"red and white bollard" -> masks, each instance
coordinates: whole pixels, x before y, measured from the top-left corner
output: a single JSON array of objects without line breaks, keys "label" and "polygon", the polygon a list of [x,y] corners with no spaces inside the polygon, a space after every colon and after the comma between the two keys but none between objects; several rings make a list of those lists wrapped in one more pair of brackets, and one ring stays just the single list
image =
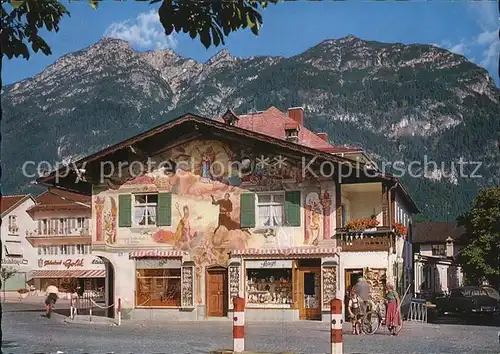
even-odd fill
[{"label": "red and white bollard", "polygon": [[331,318],[331,354],[343,354],[343,348],[342,327],[343,323],[342,314],[342,301],[339,299],[333,299],[330,304]]},{"label": "red and white bollard", "polygon": [[245,299],[238,297],[233,299],[234,316],[233,319],[233,351],[236,353],[240,353],[244,352],[245,345],[244,344],[244,332],[245,314],[244,309],[245,311]]},{"label": "red and white bollard", "polygon": [[121,298],[118,298],[117,312],[118,316],[118,326],[122,325],[121,324]]}]

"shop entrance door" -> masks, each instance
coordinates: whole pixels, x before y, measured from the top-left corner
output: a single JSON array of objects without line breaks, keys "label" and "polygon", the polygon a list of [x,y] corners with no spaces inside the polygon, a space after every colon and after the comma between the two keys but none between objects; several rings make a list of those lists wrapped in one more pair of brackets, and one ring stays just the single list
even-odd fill
[{"label": "shop entrance door", "polygon": [[321,320],[321,285],[320,281],[321,277],[321,268],[298,268],[298,286],[299,318],[302,320]]},{"label": "shop entrance door", "polygon": [[214,269],[208,269],[206,276],[206,292],[207,312],[207,316],[222,317],[227,315],[227,270],[223,268],[218,268]]},{"label": "shop entrance door", "polygon": [[348,320],[348,311],[347,307],[349,302],[350,293],[352,286],[356,285],[357,282],[359,278],[363,277],[363,269],[346,269],[345,272],[345,296],[344,300],[345,314],[345,320]]}]

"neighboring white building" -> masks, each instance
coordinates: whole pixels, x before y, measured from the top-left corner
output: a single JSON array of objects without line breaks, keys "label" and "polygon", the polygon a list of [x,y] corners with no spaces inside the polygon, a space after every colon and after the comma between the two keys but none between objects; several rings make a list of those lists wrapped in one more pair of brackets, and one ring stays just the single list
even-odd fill
[{"label": "neighboring white building", "polygon": [[36,200],[36,205],[32,205],[27,211],[32,219],[31,227],[27,232],[27,241],[35,253],[35,261],[32,265],[30,275],[32,279],[29,283],[39,290],[43,291],[50,285],[56,285],[61,292],[79,290],[80,294],[86,291],[96,291],[105,287],[105,268],[101,259],[92,255],[91,246],[90,216],[91,218],[90,198],[52,188],[38,196]]},{"label": "neighboring white building", "polygon": [[28,209],[35,205],[35,200],[30,194],[22,195],[2,196],[1,203],[1,214],[2,222],[1,226],[2,256],[2,268],[17,272],[7,280],[2,286],[2,290],[9,291],[13,291],[27,287],[27,282],[29,279],[29,272],[36,264],[37,260],[36,251],[26,239],[26,231],[34,228],[35,223],[27,212]]},{"label": "neighboring white building", "polygon": [[419,294],[424,297],[431,297],[437,294],[449,292],[452,289],[463,285],[463,273],[456,260],[460,250],[463,246],[465,229],[457,226],[456,222],[422,222],[414,225],[413,234],[413,246],[415,251],[414,258],[414,271],[415,283],[414,288],[415,294]]}]

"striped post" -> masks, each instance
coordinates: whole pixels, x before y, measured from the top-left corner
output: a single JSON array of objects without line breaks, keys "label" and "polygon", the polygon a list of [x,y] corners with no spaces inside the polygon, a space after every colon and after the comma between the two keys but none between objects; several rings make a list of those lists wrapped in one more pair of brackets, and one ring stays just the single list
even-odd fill
[{"label": "striped post", "polygon": [[244,352],[244,331],[245,315],[244,311],[245,307],[245,299],[238,297],[233,299],[234,316],[233,319],[233,351],[236,353],[240,353]]},{"label": "striped post", "polygon": [[342,301],[339,299],[333,299],[330,304],[331,318],[331,354],[343,354],[343,348],[342,327],[343,323],[342,314]]},{"label": "striped post", "polygon": [[122,325],[121,324],[121,298],[118,298],[117,313],[118,311],[118,326]]}]

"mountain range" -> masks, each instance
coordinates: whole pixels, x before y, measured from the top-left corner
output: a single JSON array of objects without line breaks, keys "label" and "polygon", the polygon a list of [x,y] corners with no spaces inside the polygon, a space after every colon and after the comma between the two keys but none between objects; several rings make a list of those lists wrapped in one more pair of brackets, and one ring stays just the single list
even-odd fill
[{"label": "mountain range", "polygon": [[[500,90],[484,69],[469,61],[465,57],[431,45],[374,42],[349,36],[338,39],[327,40],[291,58],[262,56],[236,59],[225,49],[204,63],[180,56],[170,50],[137,52],[125,41],[105,38],[85,49],[63,56],[36,76],[2,87],[3,126],[2,130],[3,194],[34,191],[30,182],[35,178],[23,176],[23,164],[27,161],[69,162],[101,149],[188,112],[212,118],[220,115],[230,108],[239,114],[262,110],[274,106],[285,111],[288,107],[304,106],[305,126],[316,132],[327,132],[332,144],[363,148],[380,165],[404,166],[420,177],[410,177],[407,172],[402,178],[422,212],[420,219],[451,220],[468,209],[478,189],[499,182],[500,156],[497,143],[500,138]],[[436,162],[425,171],[415,164]],[[466,163],[460,174],[459,160]],[[34,172],[33,166],[28,166],[27,172]]]}]

